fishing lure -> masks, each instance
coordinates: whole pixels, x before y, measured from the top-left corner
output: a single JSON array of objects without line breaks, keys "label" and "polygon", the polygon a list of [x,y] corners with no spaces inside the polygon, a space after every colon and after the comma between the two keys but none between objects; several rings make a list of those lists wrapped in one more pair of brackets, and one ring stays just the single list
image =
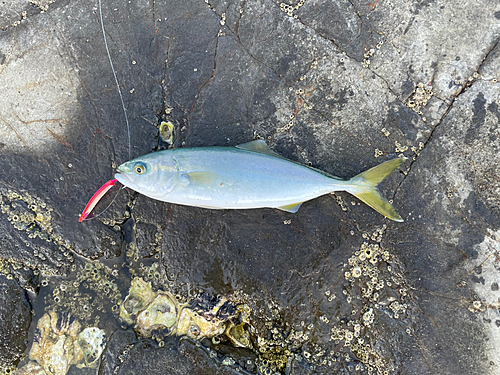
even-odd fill
[{"label": "fishing lure", "polygon": [[88,216],[103,196],[114,186],[117,181],[117,179],[112,179],[104,184],[91,198],[85,207],[82,213],[79,218],[79,222],[86,220]]}]

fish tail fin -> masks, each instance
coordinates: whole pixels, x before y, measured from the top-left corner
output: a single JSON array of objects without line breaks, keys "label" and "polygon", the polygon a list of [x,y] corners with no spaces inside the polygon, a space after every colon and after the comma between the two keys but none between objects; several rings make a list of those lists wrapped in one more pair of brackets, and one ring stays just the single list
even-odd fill
[{"label": "fish tail fin", "polygon": [[393,207],[380,193],[377,188],[378,184],[398,168],[407,158],[397,158],[385,162],[366,171],[359,174],[348,181],[349,187],[345,190],[350,193],[384,216],[394,221],[402,222],[403,220]]}]

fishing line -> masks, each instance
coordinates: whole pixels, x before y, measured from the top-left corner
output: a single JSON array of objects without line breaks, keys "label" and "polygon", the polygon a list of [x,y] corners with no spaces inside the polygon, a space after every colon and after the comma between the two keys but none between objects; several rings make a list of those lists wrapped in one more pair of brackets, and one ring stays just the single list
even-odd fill
[{"label": "fishing line", "polygon": [[112,70],[115,81],[116,82],[117,90],[119,94],[124,114],[127,127],[128,139],[128,143],[129,161],[131,158],[131,144],[130,127],[128,119],[127,113],[122,94],[117,77],[115,71],[112,61],[108,45],[103,22],[102,7],[101,0],[98,0],[100,18],[105,47],[107,54]]},{"label": "fishing line", "polygon": [[[128,141],[128,145],[129,161],[131,158],[131,142],[130,127],[127,112],[118,80],[115,71],[108,45],[104,25],[103,20],[102,7],[101,0],[98,0],[99,12],[102,32],[105,46],[109,62],[112,70],[116,85],[118,91],[122,106],[127,127]],[[120,191],[126,187],[122,186],[115,195],[112,200],[104,210],[97,214],[89,218],[85,217],[82,221],[92,220],[98,217],[108,210],[110,206],[114,203]],[[88,215],[93,210],[91,209]]]}]

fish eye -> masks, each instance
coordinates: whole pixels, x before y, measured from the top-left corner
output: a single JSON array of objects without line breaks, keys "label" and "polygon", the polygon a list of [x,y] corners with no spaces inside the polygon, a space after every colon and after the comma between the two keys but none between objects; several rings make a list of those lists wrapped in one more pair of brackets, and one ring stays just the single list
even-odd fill
[{"label": "fish eye", "polygon": [[145,164],[139,162],[134,165],[134,172],[137,174],[141,175],[145,173],[146,172],[146,168]]}]

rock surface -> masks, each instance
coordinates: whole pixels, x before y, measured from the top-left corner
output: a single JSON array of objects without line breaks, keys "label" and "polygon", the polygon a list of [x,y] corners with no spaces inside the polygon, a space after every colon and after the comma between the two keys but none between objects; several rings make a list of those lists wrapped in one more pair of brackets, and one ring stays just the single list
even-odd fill
[{"label": "rock surface", "polygon": [[26,347],[26,340],[31,321],[30,308],[26,293],[13,279],[1,275],[0,278],[0,317],[3,323],[0,329],[0,333],[2,340],[0,347],[0,366],[3,368],[12,368],[19,362]]},{"label": "rock surface", "polygon": [[[166,368],[177,374],[242,373],[326,374],[331,373],[448,374],[498,374],[500,370],[500,255],[500,5],[493,1],[393,0],[306,1],[242,0],[176,1],[172,0],[102,1],[102,14],[107,43],[130,123],[130,137],[103,38],[98,1],[69,0],[39,1],[16,0],[0,3],[0,266],[5,302],[13,314],[0,336],[6,344],[0,348],[3,370],[15,366],[25,350],[31,308],[40,313],[48,305],[82,311],[81,323],[105,329],[110,341],[103,354],[100,373],[164,373]],[[273,150],[290,159],[347,178],[402,153],[410,160],[381,187],[406,222],[391,223],[352,197],[343,193],[306,202],[296,215],[273,210],[217,211],[161,203],[125,190],[114,189],[96,211],[101,213],[116,195],[110,208],[93,220],[78,224],[78,217],[91,195],[112,176],[113,168],[131,158],[169,147],[158,134],[161,120],[174,123],[174,146],[230,146],[263,137]],[[130,327],[121,327],[114,309],[135,275],[149,276],[157,289],[169,290],[187,302],[203,291],[241,300],[251,308],[250,321],[257,351],[241,350],[223,344],[167,341],[165,346],[138,338]]]}]

